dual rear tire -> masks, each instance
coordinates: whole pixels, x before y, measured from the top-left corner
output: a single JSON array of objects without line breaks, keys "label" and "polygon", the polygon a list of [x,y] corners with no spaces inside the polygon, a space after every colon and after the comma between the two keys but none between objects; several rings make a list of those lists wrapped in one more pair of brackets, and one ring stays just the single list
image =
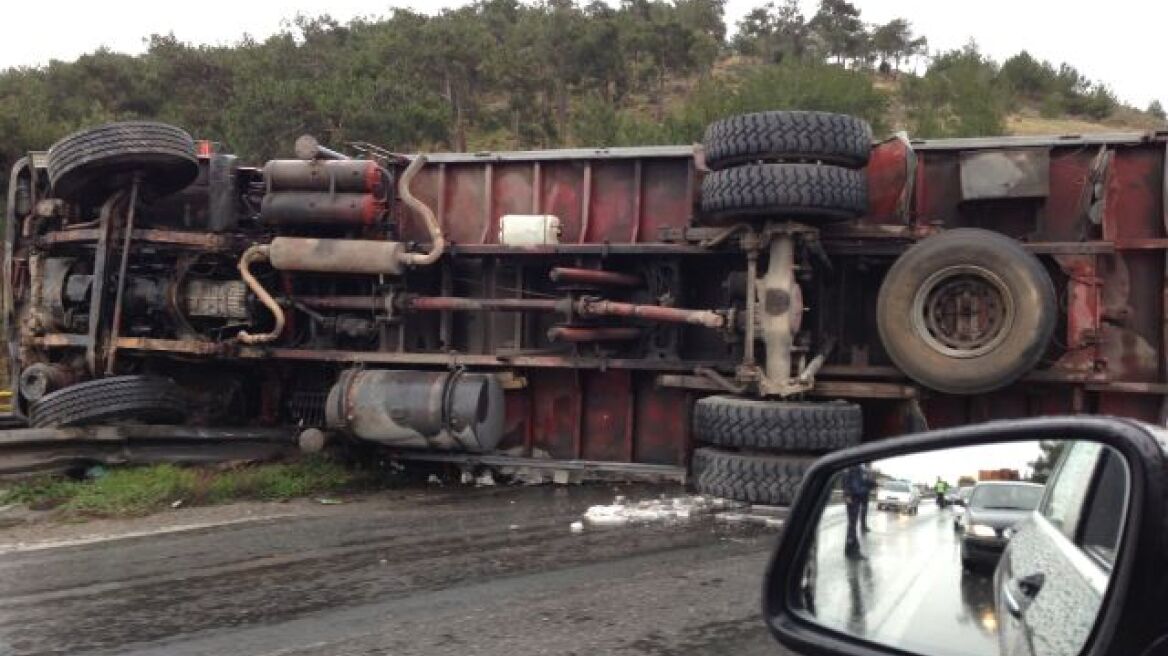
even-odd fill
[{"label": "dual rear tire", "polygon": [[747,503],[765,505],[791,505],[808,468],[821,454],[859,444],[862,432],[862,417],[859,405],[837,401],[828,403],[780,402],[724,396],[711,396],[699,400],[694,408],[693,426],[695,438],[706,445],[695,450],[692,463],[694,488],[700,493]]},{"label": "dual rear tire", "polygon": [[703,179],[701,201],[702,214],[714,222],[745,218],[770,218],[793,219],[812,223],[850,219],[865,214],[868,202],[867,176],[863,169],[868,161],[872,138],[871,128],[863,120],[850,116],[823,112],[771,111],[735,116],[715,122],[708,127],[704,139],[706,165],[712,171]]}]

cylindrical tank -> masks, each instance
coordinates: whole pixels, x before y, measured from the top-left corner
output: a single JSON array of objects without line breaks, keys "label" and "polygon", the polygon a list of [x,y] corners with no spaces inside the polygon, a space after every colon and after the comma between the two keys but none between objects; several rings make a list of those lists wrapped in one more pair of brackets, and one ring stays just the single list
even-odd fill
[{"label": "cylindrical tank", "polygon": [[326,423],[330,429],[347,431],[358,438],[402,448],[488,452],[496,447],[503,434],[504,403],[502,386],[495,375],[486,373],[377,370],[355,370],[344,371],[329,392],[326,404]]},{"label": "cylindrical tank", "polygon": [[316,226],[355,226],[375,224],[386,211],[386,205],[373,194],[288,191],[266,194],[261,202],[260,221],[268,225],[281,226],[311,225]]},{"label": "cylindrical tank", "polygon": [[19,381],[19,388],[23,397],[30,402],[35,402],[47,394],[77,382],[79,373],[75,370],[60,364],[35,363],[22,370]]},{"label": "cylindrical tank", "polygon": [[390,185],[385,172],[376,162],[369,160],[310,160],[278,159],[267,162],[262,171],[268,192],[291,191],[306,191],[367,193],[383,198]]},{"label": "cylindrical tank", "polygon": [[276,237],[268,247],[268,258],[272,267],[279,270],[333,273],[399,275],[402,269],[401,256],[404,252],[403,243],[390,241],[302,238],[298,237]]}]

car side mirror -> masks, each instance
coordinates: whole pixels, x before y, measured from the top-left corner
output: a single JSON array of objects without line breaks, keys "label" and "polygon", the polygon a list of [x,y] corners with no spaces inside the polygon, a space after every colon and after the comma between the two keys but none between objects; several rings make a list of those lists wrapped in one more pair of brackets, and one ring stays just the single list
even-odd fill
[{"label": "car side mirror", "polygon": [[[1165,630],[1162,622],[1141,611],[1165,582],[1158,538],[1165,529],[1165,462],[1163,430],[1126,420],[1097,417],[1064,417],[995,422],[881,441],[828,455],[811,467],[791,511],[764,583],[764,615],[773,635],[789,649],[811,656],[973,656],[1139,654]],[[971,476],[991,469],[1000,480],[979,482],[967,500],[964,522],[925,503],[914,513],[877,511],[856,480],[862,464],[882,475],[917,483]],[[864,518],[869,531],[857,530]]]}]

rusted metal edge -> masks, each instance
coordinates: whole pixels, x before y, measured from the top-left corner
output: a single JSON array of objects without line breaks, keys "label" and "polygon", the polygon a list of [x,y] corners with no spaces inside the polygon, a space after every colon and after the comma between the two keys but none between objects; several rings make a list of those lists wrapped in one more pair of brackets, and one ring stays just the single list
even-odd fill
[{"label": "rusted metal edge", "polygon": [[694,153],[694,146],[660,146],[556,149],[528,151],[483,151],[472,153],[438,153],[426,154],[431,163],[445,164],[496,162],[524,162],[561,160],[667,158],[693,157]]},{"label": "rusted metal edge", "polygon": [[[236,243],[231,235],[155,229],[134,229],[131,234],[134,242],[155,244],[209,251],[230,250]],[[48,232],[37,239],[37,243],[42,247],[48,247],[56,245],[96,242],[100,238],[101,228],[84,228],[86,229],[66,230]]]},{"label": "rusted metal edge", "polygon": [[46,444],[95,442],[102,443],[132,442],[138,440],[161,441],[202,442],[247,441],[256,442],[295,443],[296,432],[290,428],[218,428],[169,425],[107,425],[99,426],[52,428],[22,428],[0,431],[0,447]]},{"label": "rusted metal edge", "polygon": [[615,462],[574,459],[565,460],[484,454],[452,453],[404,450],[391,450],[392,456],[400,459],[472,465],[481,465],[501,467],[521,467],[543,469],[591,472],[609,472],[630,475],[642,475],[686,482],[687,474],[686,468],[681,466],[624,462]]},{"label": "rusted metal edge", "polygon": [[496,244],[453,244],[446,249],[453,255],[470,256],[543,256],[566,255],[684,255],[708,255],[711,251],[698,247],[683,244],[640,242],[635,244],[629,243],[599,243],[511,246]]},{"label": "rusted metal edge", "polygon": [[[339,350],[237,347],[225,343],[139,338],[120,338],[118,346],[119,350],[146,352],[160,352],[244,359],[273,359],[363,364],[379,364],[543,368],[624,369],[655,371],[690,371],[697,367],[705,367],[728,372],[733,371],[737,362],[730,360],[704,361],[671,361],[651,359],[607,358],[561,355],[532,355],[432,353],[368,352]],[[78,348],[85,346],[85,335],[55,333],[32,339],[32,344],[42,348]]]},{"label": "rusted metal edge", "polygon": [[[919,389],[914,386],[893,383],[875,382],[818,380],[812,389],[806,393],[811,396],[837,398],[904,399],[919,398]],[[656,381],[658,386],[718,392],[726,392],[725,387],[707,377],[669,374],[658,375]]]},{"label": "rusted metal edge", "polygon": [[1117,145],[1133,145],[1166,139],[1168,133],[1161,131],[1153,132],[1115,132],[1090,134],[994,137],[955,138],[941,139],[910,139],[910,143],[914,150],[964,150],[992,148],[1052,147],[1108,144]]}]

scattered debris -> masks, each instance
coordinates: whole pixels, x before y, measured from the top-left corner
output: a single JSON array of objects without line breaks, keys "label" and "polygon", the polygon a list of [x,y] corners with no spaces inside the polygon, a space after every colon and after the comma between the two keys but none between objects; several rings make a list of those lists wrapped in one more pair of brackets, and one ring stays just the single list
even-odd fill
[{"label": "scattered debris", "polygon": [[477,477],[474,478],[475,487],[492,487],[496,485],[494,477],[491,470],[487,469]]},{"label": "scattered debris", "polygon": [[629,523],[641,523],[667,521],[686,521],[697,515],[710,513],[722,507],[725,501],[702,495],[688,495],[670,498],[663,496],[659,498],[630,503],[624,496],[617,495],[613,504],[592,506],[585,512],[585,519],[590,523],[598,525],[619,525]]},{"label": "scattered debris", "polygon": [[184,499],[178,499],[174,501],[170,504],[170,508],[175,509],[180,508],[183,504],[184,503]]},{"label": "scattered debris", "polygon": [[437,485],[441,486],[443,483],[439,476],[435,474],[430,474],[426,482],[431,485]]},{"label": "scattered debris", "polygon": [[339,505],[344,504],[342,500],[335,498],[321,497],[316,499],[317,503],[324,505]]},{"label": "scattered debris", "polygon": [[[767,506],[750,506],[725,499],[701,495],[686,495],[675,497],[662,496],[657,499],[630,502],[622,495],[616,495],[613,504],[592,506],[583,514],[586,523],[598,526],[616,526],[628,524],[660,522],[684,522],[703,515],[712,515],[717,521],[731,523],[751,523],[773,528],[782,527],[786,512],[786,508]],[[572,532],[581,532],[584,528],[584,522],[576,522],[571,525]]]}]

